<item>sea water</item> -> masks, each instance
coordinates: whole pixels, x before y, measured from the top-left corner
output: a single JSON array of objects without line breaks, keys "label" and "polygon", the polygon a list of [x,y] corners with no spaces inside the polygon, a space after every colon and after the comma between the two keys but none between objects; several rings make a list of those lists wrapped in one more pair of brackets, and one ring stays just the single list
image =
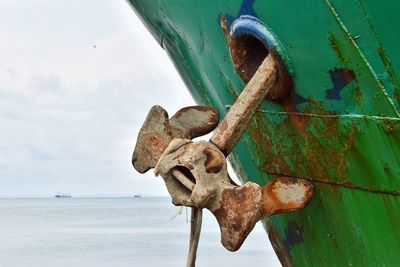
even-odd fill
[{"label": "sea water", "polygon": [[[188,247],[190,210],[183,209],[181,215],[171,218],[180,211],[178,207],[173,206],[168,198],[110,198],[104,199],[72,198],[70,199],[0,199],[0,267],[62,267],[66,266],[99,267],[105,266],[116,267],[138,267],[159,266],[176,267],[185,266]],[[234,253],[225,250],[220,243],[220,232],[215,219],[208,211],[204,211],[203,226],[198,250],[197,267],[231,266],[252,267],[280,266],[266,235],[261,225],[257,225],[240,250]]]}]

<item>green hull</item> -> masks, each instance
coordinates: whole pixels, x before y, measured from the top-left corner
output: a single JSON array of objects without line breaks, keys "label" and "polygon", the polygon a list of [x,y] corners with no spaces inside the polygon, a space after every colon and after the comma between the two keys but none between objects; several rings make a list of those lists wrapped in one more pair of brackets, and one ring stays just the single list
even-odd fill
[{"label": "green hull", "polygon": [[314,1],[262,0],[129,0],[157,40],[170,55],[196,101],[201,104],[214,106],[224,115],[244,86],[231,61],[227,41],[227,37],[220,25],[221,17],[227,18],[228,23],[242,15],[251,15],[260,19],[278,38],[284,59],[294,76],[295,90],[283,102],[265,101],[230,158],[237,174],[243,181],[251,180],[263,185],[276,176],[298,177],[311,180],[315,185],[315,194],[310,204],[301,211],[273,216],[263,221],[275,249],[283,265],[290,266],[398,266],[400,258],[400,171],[399,88],[400,55],[398,51],[400,22],[398,18],[400,3],[396,0],[381,1],[375,0],[336,0]]}]

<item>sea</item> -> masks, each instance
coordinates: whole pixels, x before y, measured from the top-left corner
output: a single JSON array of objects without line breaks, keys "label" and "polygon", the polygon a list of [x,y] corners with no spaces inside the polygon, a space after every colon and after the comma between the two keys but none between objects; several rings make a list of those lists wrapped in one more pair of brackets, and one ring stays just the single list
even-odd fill
[{"label": "sea", "polygon": [[[69,267],[73,266],[92,267],[147,267],[151,266],[184,267],[188,250],[190,209],[174,207],[169,198],[143,198],[46,198],[0,199],[0,267]],[[220,244],[220,233],[216,220],[210,212],[204,211],[203,225],[198,250],[196,267],[238,266],[260,267],[281,266],[277,259],[261,224],[257,225],[238,252],[229,252]]]}]

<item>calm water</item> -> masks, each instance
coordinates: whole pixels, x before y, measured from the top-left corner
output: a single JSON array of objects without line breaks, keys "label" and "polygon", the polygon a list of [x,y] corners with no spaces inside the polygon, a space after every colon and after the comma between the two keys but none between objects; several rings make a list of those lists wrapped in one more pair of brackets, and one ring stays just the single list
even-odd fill
[{"label": "calm water", "polygon": [[[173,206],[168,199],[156,198],[126,199],[73,199],[0,199],[0,267],[13,267],[38,266],[42,267],[67,266],[80,266],[89,267],[108,266],[112,267],[127,266],[133,267],[162,266],[174,267],[185,266],[188,241],[189,225],[186,220],[185,211],[173,220],[169,219],[178,212],[178,208]],[[203,223],[203,228],[199,246],[197,266],[201,267],[226,266],[281,266],[275,256],[265,233],[260,225],[252,232],[239,252],[232,253],[225,250],[220,243],[219,230],[215,220],[210,213],[205,211]]]}]

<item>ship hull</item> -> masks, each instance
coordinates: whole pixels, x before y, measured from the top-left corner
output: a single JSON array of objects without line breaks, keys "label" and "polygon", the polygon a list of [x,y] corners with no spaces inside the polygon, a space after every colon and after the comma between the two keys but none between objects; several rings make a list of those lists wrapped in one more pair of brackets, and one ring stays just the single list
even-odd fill
[{"label": "ship hull", "polygon": [[228,43],[228,33],[233,22],[246,14],[259,19],[278,39],[282,58],[294,79],[294,91],[279,101],[265,101],[229,158],[239,178],[243,181],[250,180],[262,185],[279,176],[303,178],[312,181],[316,187],[311,204],[301,211],[271,216],[263,221],[269,237],[283,266],[396,266],[399,260],[400,238],[400,196],[400,130],[399,101],[400,85],[398,78],[400,67],[400,53],[396,53],[400,36],[395,33],[400,27],[397,15],[400,10],[400,4],[395,0],[382,2],[375,0],[327,1],[237,0],[226,1],[218,0],[129,0],[133,7],[157,40],[170,56],[192,95],[199,104],[216,107],[223,117],[240,93],[244,85],[231,60]]}]

